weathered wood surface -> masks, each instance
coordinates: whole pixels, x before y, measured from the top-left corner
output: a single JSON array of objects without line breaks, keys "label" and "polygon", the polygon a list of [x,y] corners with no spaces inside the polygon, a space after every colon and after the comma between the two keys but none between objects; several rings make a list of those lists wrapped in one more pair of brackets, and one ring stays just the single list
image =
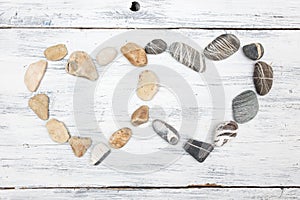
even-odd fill
[{"label": "weathered wood surface", "polygon": [[0,0],[0,26],[5,27],[9,26],[16,27],[90,27],[134,28],[136,27],[143,28],[158,28],[182,27],[203,28],[279,28],[299,28],[300,24],[300,5],[298,0],[276,0],[268,1],[254,0],[250,1],[242,0],[233,0],[229,1],[217,0],[203,1],[205,0],[192,0],[188,1],[180,0],[140,0],[141,8],[140,12],[134,12],[130,11],[131,1],[115,0],[108,1],[88,0],[83,1],[77,0],[50,0],[52,1],[29,0]]}]

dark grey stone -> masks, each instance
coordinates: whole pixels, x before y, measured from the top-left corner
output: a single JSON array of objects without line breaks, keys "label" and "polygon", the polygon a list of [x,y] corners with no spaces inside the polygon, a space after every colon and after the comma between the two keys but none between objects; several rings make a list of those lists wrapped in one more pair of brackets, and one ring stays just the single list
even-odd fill
[{"label": "dark grey stone", "polygon": [[259,62],[255,64],[255,65],[253,77],[254,84],[257,92],[260,95],[266,95],[271,90],[273,83],[273,71],[271,66],[264,62]]},{"label": "dark grey stone", "polygon": [[243,47],[243,51],[246,56],[247,57],[253,60],[259,60],[264,54],[264,50],[263,46],[259,43],[254,43],[246,45]]},{"label": "dark grey stone", "polygon": [[167,48],[167,43],[161,39],[155,39],[153,40],[146,45],[145,50],[147,54],[159,54],[164,52]]},{"label": "dark grey stone", "polygon": [[153,130],[161,137],[170,144],[172,145],[176,145],[178,142],[180,138],[178,131],[175,128],[163,121],[158,119],[157,119],[152,122],[152,124]]},{"label": "dark grey stone", "polygon": [[243,92],[234,98],[232,103],[233,115],[235,121],[242,124],[247,122],[254,118],[257,114],[259,109],[259,106],[256,94],[252,91],[250,90],[246,90],[248,91]]},{"label": "dark grey stone", "polygon": [[214,147],[211,144],[195,140],[191,139],[189,139],[185,144],[183,148],[184,148],[186,152],[187,152],[197,160],[197,161],[202,162],[207,158],[211,151],[213,151]]}]

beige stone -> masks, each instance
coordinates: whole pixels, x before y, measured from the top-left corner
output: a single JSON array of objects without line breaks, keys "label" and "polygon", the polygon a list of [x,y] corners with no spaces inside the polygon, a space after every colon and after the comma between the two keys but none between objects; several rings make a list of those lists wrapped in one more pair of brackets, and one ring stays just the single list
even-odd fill
[{"label": "beige stone", "polygon": [[28,104],[29,106],[39,118],[43,120],[47,120],[49,117],[49,99],[47,95],[43,94],[38,94],[30,98]]},{"label": "beige stone", "polygon": [[96,69],[96,67],[91,58],[86,52],[80,51],[76,51],[71,54],[67,64],[65,68],[66,72],[70,74],[75,76],[82,77],[86,78],[90,80],[96,80],[98,77],[98,73]]},{"label": "beige stone", "polygon": [[24,78],[24,82],[29,91],[34,92],[37,90],[44,75],[47,67],[48,62],[44,60],[40,60],[40,61],[30,64],[25,74]]},{"label": "beige stone", "polygon": [[87,149],[91,146],[92,142],[91,138],[85,137],[81,137],[73,136],[69,139],[69,143],[76,157],[81,157],[86,153]]},{"label": "beige stone", "polygon": [[135,66],[140,67],[147,65],[147,56],[145,51],[144,48],[143,48],[138,45],[134,43],[128,43],[122,47],[121,50],[121,51],[123,54],[128,60],[131,64]]},{"label": "beige stone", "polygon": [[109,142],[111,147],[117,149],[122,148],[129,140],[131,138],[132,132],[130,128],[123,128],[119,130],[115,132],[114,132],[110,138]]},{"label": "beige stone", "polygon": [[131,117],[131,123],[135,126],[137,126],[147,122],[149,119],[149,107],[145,105],[144,105],[140,107],[135,111],[134,112]]},{"label": "beige stone", "polygon": [[64,124],[64,123],[55,119],[52,119],[47,122],[46,127],[48,130],[50,136],[52,140],[58,143],[64,143],[68,141],[70,137],[70,136],[67,129]]},{"label": "beige stone", "polygon": [[141,99],[145,101],[148,101],[152,99],[158,91],[159,87],[158,85],[159,81],[159,80],[155,73],[149,70],[146,70],[140,73],[137,88],[137,96]]},{"label": "beige stone", "polygon": [[47,48],[44,52],[45,57],[49,60],[52,61],[57,61],[62,59],[66,56],[68,52],[66,46],[63,44],[58,44]]}]

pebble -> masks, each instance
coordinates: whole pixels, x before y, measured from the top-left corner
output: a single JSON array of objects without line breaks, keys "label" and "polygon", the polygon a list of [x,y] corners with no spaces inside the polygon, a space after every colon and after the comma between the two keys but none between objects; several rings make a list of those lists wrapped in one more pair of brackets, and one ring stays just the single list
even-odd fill
[{"label": "pebble", "polygon": [[29,91],[34,92],[37,90],[44,75],[48,64],[48,62],[44,60],[40,60],[40,61],[30,64],[25,74],[24,78],[24,82]]},{"label": "pebble", "polygon": [[254,118],[257,114],[259,109],[259,106],[256,94],[252,91],[250,90],[248,90],[243,92],[234,98],[232,103],[233,115],[235,121],[242,124],[247,122]]},{"label": "pebble", "polygon": [[164,52],[167,48],[167,43],[161,39],[154,39],[145,46],[145,50],[147,54],[159,54]]},{"label": "pebble", "polygon": [[123,54],[128,60],[131,64],[135,66],[140,67],[147,65],[147,57],[146,53],[144,49],[138,45],[134,43],[127,43],[127,44],[122,47],[121,46],[121,51]]},{"label": "pebble", "polygon": [[157,119],[152,122],[152,124],[153,130],[162,138],[170,144],[172,145],[176,145],[178,142],[180,138],[178,131],[173,127],[167,123],[161,120]]},{"label": "pebble", "polygon": [[91,157],[90,159],[92,164],[95,165],[99,165],[111,152],[110,148],[108,146],[101,142],[101,143],[96,144],[93,148],[91,152]]},{"label": "pebble", "polygon": [[264,62],[259,62],[255,64],[255,65],[253,77],[254,83],[256,90],[259,95],[264,95],[268,94],[272,87],[273,83],[273,71],[271,66]]},{"label": "pebble", "polygon": [[47,59],[48,60],[53,61],[57,61],[63,59],[68,53],[66,46],[63,44],[57,44],[59,45],[55,45],[47,48],[44,52],[44,54]]},{"label": "pebble", "polygon": [[140,4],[138,2],[134,1],[133,1],[131,6],[130,9],[130,10],[135,12],[140,10]]},{"label": "pebble", "polygon": [[169,53],[170,51],[171,56],[179,62],[193,70],[200,73],[205,71],[206,67],[205,59],[202,53],[201,53],[195,49],[188,45],[184,43],[178,42],[173,42],[169,48]]},{"label": "pebble", "polygon": [[204,55],[209,59],[216,61],[222,60],[227,58],[237,52],[240,46],[240,42],[239,40],[235,35],[231,34],[223,34],[218,37],[209,44],[208,45],[204,50]]},{"label": "pebble", "polygon": [[64,123],[55,119],[51,119],[47,122],[46,127],[50,136],[52,140],[58,143],[64,143],[68,141],[70,137],[70,136],[67,129],[64,124]]},{"label": "pebble", "polygon": [[116,49],[112,47],[107,47],[103,49],[97,54],[96,59],[99,65],[104,66],[105,66],[112,62],[116,57],[118,53]]},{"label": "pebble", "polygon": [[243,48],[243,51],[246,56],[247,57],[253,60],[259,60],[264,54],[264,49],[262,45],[263,44],[257,43],[252,43],[247,45],[246,44]]},{"label": "pebble", "polygon": [[137,126],[147,122],[149,118],[149,107],[146,105],[144,105],[140,107],[136,110],[134,112],[131,117],[131,123],[135,126]]},{"label": "pebble", "polygon": [[129,140],[131,138],[132,132],[130,128],[125,127],[113,133],[111,137],[110,138],[109,142],[111,147],[117,149],[122,148]]},{"label": "pebble", "polygon": [[227,143],[228,141],[237,136],[238,129],[238,125],[236,122],[232,121],[227,121],[218,125],[216,129],[216,133],[214,142],[216,146],[220,147]]},{"label": "pebble", "polygon": [[96,67],[91,58],[86,52],[80,51],[76,51],[71,54],[67,64],[65,68],[66,72],[70,74],[75,76],[82,77],[86,78],[90,80],[95,80],[98,78],[98,74],[96,68]]},{"label": "pebble", "polygon": [[81,157],[86,153],[87,149],[91,146],[92,142],[91,138],[85,137],[81,137],[73,136],[69,139],[69,143],[76,157]]},{"label": "pebble", "polygon": [[140,73],[137,88],[137,96],[141,99],[145,101],[148,101],[152,99],[158,91],[159,87],[158,85],[159,81],[158,78],[155,73],[149,70],[146,70]]},{"label": "pebble", "polygon": [[39,118],[43,120],[47,120],[49,117],[49,97],[47,95],[43,94],[38,94],[30,98],[28,104],[29,106]]},{"label": "pebble", "polygon": [[214,149],[213,145],[204,142],[191,139],[189,139],[185,144],[183,148],[184,148],[187,153],[188,153],[193,157],[199,162],[204,162],[205,160],[208,156],[213,150]]}]

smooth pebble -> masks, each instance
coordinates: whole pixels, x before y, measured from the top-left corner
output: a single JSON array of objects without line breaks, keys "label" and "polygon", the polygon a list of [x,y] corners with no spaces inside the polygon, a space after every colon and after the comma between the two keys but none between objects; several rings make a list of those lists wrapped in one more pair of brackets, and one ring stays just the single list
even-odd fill
[{"label": "smooth pebble", "polygon": [[263,96],[264,95],[268,94],[272,87],[273,83],[273,70],[271,66],[264,62],[259,62],[255,64],[255,65],[253,77],[254,84],[257,92],[258,94]]},{"label": "smooth pebble", "polygon": [[24,78],[24,82],[29,91],[34,92],[37,90],[44,75],[45,74],[48,63],[48,62],[44,60],[40,60],[40,61],[30,64],[25,74]]},{"label": "smooth pebble", "polygon": [[68,53],[66,46],[63,44],[57,44],[59,45],[55,45],[47,48],[44,52],[44,54],[47,59],[48,60],[53,61],[57,61],[63,59]]},{"label": "smooth pebble", "polygon": [[52,140],[58,143],[65,143],[69,140],[70,136],[68,131],[63,122],[59,121],[56,119],[51,119],[46,123],[46,127],[50,136]]},{"label": "smooth pebble", "polygon": [[137,88],[136,92],[138,97],[143,100],[146,101],[148,101],[152,99],[158,91],[159,87],[159,80],[155,73],[154,72],[149,70],[144,70],[146,71],[141,72],[139,76]]},{"label": "smooth pebble", "polygon": [[197,160],[199,162],[204,162],[205,160],[208,156],[213,150],[214,149],[213,145],[204,142],[191,139],[189,139],[185,144],[183,148],[184,148],[184,150]]},{"label": "smooth pebble", "polygon": [[102,66],[105,66],[112,62],[116,57],[118,53],[116,49],[112,47],[107,47],[103,49],[97,54],[96,59],[98,64]]},{"label": "smooth pebble", "polygon": [[246,57],[247,57],[253,60],[259,60],[264,54],[264,49],[262,45],[263,44],[257,43],[252,43],[247,45],[246,44],[243,48],[243,51]]},{"label": "smooth pebble", "polygon": [[125,127],[125,128],[120,129],[112,134],[109,141],[111,147],[117,149],[121,148],[128,142],[132,135],[132,132],[130,128]]},{"label": "smooth pebble", "polygon": [[178,131],[173,127],[167,123],[161,120],[157,119],[152,122],[152,124],[153,130],[162,138],[170,144],[172,145],[176,145],[178,142],[180,138]]},{"label": "smooth pebble", "polygon": [[122,47],[121,46],[121,51],[123,54],[128,60],[131,64],[137,67],[142,67],[146,65],[147,65],[148,62],[146,53],[144,49],[138,45],[134,43],[130,42],[128,43]]},{"label": "smooth pebble", "polygon": [[154,39],[145,46],[145,50],[147,54],[160,54],[164,52],[167,48],[167,43],[161,39]]},{"label": "smooth pebble", "polygon": [[149,107],[146,105],[142,105],[144,106],[140,106],[137,110],[135,110],[131,117],[131,123],[135,126],[137,126],[143,124],[147,122],[149,118]]}]

